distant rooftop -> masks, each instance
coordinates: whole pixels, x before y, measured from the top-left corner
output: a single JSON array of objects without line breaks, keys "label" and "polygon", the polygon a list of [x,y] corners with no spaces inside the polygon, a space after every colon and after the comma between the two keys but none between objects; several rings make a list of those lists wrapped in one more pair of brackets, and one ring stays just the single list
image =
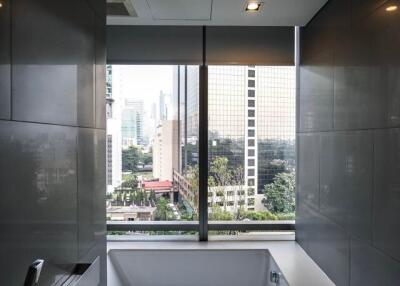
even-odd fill
[{"label": "distant rooftop", "polygon": [[156,209],[156,207],[146,206],[113,206],[107,208],[107,213],[142,213],[140,212],[150,213],[154,212]]},{"label": "distant rooftop", "polygon": [[168,180],[164,181],[151,181],[143,182],[142,187],[146,190],[152,190],[157,192],[157,191],[161,192],[162,191],[170,191],[172,188],[172,182]]}]

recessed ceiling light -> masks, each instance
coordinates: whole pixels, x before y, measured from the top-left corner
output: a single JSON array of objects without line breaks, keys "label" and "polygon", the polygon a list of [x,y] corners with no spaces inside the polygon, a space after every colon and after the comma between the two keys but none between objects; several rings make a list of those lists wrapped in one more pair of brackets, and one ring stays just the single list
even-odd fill
[{"label": "recessed ceiling light", "polygon": [[398,8],[399,7],[395,5],[391,5],[387,7],[386,10],[386,11],[391,12],[396,11]]},{"label": "recessed ceiling light", "polygon": [[0,8],[4,7],[3,6],[3,3],[1,1],[0,3]]},{"label": "recessed ceiling light", "polygon": [[246,9],[245,10],[249,12],[254,12],[259,11],[262,3],[260,2],[247,2],[246,7]]}]

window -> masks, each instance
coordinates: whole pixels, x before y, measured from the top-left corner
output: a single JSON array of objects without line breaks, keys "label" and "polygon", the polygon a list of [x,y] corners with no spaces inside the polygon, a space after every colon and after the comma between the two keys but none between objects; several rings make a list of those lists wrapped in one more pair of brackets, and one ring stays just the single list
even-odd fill
[{"label": "window", "polygon": [[198,220],[198,166],[199,66],[166,66],[114,65],[107,67],[107,83],[108,89],[107,100],[112,106],[112,116],[107,116],[107,168],[108,198],[107,217],[111,220],[160,221]]},{"label": "window", "polygon": [[[209,66],[208,89],[209,141],[209,192],[222,189],[229,190],[236,189],[237,193],[234,204],[226,204],[222,206],[212,201],[208,208],[209,220],[265,220],[271,217],[281,218],[294,217],[294,195],[295,153],[295,67],[261,66],[250,67],[244,66]],[[281,197],[267,196],[278,192]],[[281,198],[284,202],[284,208],[278,202]],[[284,181],[284,187],[280,188],[280,183]]]},{"label": "window", "polygon": [[[108,210],[107,217],[112,220],[131,219],[137,221],[191,221],[198,226],[200,212],[199,207],[199,95],[199,66],[112,66],[107,75],[111,83],[107,97],[112,99],[112,115],[107,121],[107,151]],[[295,138],[295,67],[256,66],[208,66],[208,195],[204,207],[208,209],[208,221],[240,220],[244,222],[251,220],[287,219],[294,216]],[[129,206],[129,216],[123,217],[117,210]],[[131,78],[130,73],[136,74]]]},{"label": "window", "polygon": [[254,176],[255,174],[255,170],[253,169],[248,169],[248,176]]},{"label": "window", "polygon": [[255,194],[255,189],[253,188],[248,188],[248,196],[254,196]]}]

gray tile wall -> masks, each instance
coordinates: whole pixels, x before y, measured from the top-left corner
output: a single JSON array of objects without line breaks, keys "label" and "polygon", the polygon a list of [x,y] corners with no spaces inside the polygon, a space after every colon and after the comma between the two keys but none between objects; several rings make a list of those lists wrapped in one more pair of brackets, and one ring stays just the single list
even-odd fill
[{"label": "gray tile wall", "polygon": [[396,1],[331,0],[301,32],[301,55],[299,72],[298,145],[298,168],[296,238],[300,244],[337,285],[400,285],[400,68],[400,12],[389,13],[384,10],[391,3],[400,3]]},{"label": "gray tile wall", "polygon": [[102,285],[106,285],[105,163],[105,0],[75,0],[65,1],[43,0],[5,0],[0,11],[0,209],[0,285],[22,285],[29,265],[37,258],[46,259],[39,285],[51,285],[70,272],[74,264],[81,262],[89,263],[99,255],[102,259]]}]

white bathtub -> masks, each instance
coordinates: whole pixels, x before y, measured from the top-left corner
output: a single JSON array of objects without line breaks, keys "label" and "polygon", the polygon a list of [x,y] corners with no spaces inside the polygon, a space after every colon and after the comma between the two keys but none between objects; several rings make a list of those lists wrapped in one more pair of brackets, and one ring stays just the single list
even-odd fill
[{"label": "white bathtub", "polygon": [[133,249],[114,249],[109,251],[108,278],[108,286],[155,286],[261,286],[288,285],[282,274],[280,277],[280,283],[271,282],[271,273],[282,273],[268,250],[252,249],[231,249],[227,250],[211,249],[177,249],[163,250],[147,249],[143,250]]}]

